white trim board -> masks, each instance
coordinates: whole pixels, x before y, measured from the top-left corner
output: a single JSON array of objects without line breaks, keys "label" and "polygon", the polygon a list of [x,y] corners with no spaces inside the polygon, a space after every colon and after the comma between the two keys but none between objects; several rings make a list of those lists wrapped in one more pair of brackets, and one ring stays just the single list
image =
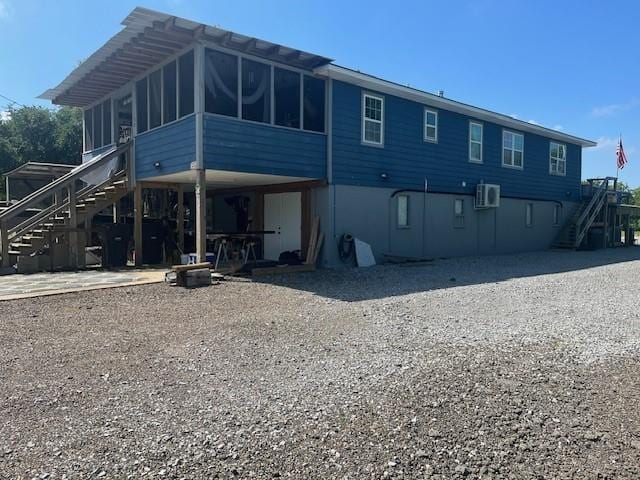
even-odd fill
[{"label": "white trim board", "polygon": [[325,77],[359,86],[366,89],[407,99],[430,107],[444,109],[465,115],[478,120],[483,120],[494,123],[523,132],[528,132],[552,139],[585,147],[593,147],[598,146],[596,142],[571,135],[516,119],[505,115],[469,105],[416,89],[385,80],[333,64],[329,64],[316,68],[314,73]]}]

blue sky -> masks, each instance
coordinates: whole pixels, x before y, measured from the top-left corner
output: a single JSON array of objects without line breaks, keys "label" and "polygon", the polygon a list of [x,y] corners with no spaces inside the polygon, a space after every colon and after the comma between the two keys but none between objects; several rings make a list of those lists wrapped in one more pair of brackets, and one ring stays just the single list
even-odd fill
[{"label": "blue sky", "polygon": [[[619,177],[633,186],[640,186],[640,64],[637,60],[639,43],[637,31],[640,3],[632,1],[466,0],[394,2],[386,1],[224,0],[200,0],[90,1],[0,0],[0,93],[24,104],[48,104],[35,97],[61,81],[73,68],[119,30],[121,21],[137,4],[331,57],[336,63],[432,92],[442,89],[448,97],[600,142],[600,146],[584,152],[583,177],[615,175],[615,145],[621,132],[630,163]],[[0,98],[0,110],[9,103]]]}]

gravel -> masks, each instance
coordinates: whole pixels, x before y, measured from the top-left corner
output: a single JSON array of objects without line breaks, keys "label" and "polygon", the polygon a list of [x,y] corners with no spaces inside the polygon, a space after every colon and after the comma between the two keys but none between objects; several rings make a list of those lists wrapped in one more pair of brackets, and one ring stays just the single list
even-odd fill
[{"label": "gravel", "polygon": [[204,289],[184,290],[162,284],[87,292],[0,303],[0,478],[288,478],[299,479],[640,478],[640,331],[637,286],[640,275],[640,248],[591,252],[545,252],[507,256],[441,260],[412,266],[380,266],[365,270],[341,270],[227,282]]}]

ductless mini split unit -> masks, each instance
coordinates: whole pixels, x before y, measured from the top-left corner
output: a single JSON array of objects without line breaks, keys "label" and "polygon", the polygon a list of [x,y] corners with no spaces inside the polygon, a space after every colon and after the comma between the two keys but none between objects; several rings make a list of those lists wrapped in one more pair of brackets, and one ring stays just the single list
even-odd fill
[{"label": "ductless mini split unit", "polygon": [[475,206],[476,209],[496,208],[500,206],[500,186],[495,184],[488,184],[482,183],[477,185],[476,189]]}]

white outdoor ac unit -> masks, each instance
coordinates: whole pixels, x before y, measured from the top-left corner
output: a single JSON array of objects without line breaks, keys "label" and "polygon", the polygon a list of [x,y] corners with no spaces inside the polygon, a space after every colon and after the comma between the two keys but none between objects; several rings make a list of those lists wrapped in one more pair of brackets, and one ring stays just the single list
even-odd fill
[{"label": "white outdoor ac unit", "polygon": [[486,184],[482,183],[477,185],[476,194],[475,204],[475,208],[492,208],[499,207],[500,203],[500,186],[493,184]]}]

